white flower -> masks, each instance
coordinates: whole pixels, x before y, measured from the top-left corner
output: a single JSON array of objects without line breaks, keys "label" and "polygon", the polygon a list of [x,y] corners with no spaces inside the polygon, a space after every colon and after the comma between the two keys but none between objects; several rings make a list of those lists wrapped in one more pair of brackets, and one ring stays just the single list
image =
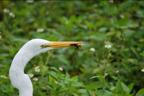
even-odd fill
[{"label": "white flower", "polygon": [[104,73],[104,76],[108,76],[108,73]]},{"label": "white flower", "polygon": [[47,3],[49,1],[45,0],[40,1],[43,3]]},{"label": "white flower", "polygon": [[34,81],[38,81],[38,78],[34,77],[33,80]]},{"label": "white flower", "polygon": [[116,73],[119,73],[119,70],[117,70]]},{"label": "white flower", "polygon": [[2,36],[0,31],[0,39],[2,39]]},{"label": "white flower", "polygon": [[126,17],[122,14],[119,16],[122,18]]},{"label": "white flower", "polygon": [[39,28],[38,27],[37,32],[44,32],[44,29],[43,28]]},{"label": "white flower", "polygon": [[3,10],[4,13],[9,13],[10,11],[10,10],[6,8],[4,9]]},{"label": "white flower", "polygon": [[2,36],[0,34],[0,39],[2,39]]},{"label": "white flower", "polygon": [[109,42],[105,42],[105,46],[104,47],[108,49],[110,49],[112,46],[113,45]]},{"label": "white flower", "polygon": [[144,68],[140,70],[142,71],[140,72],[144,72]]},{"label": "white flower", "polygon": [[35,72],[39,73],[40,72],[40,68],[41,67],[37,66],[34,68]]},{"label": "white flower", "polygon": [[31,78],[35,75],[31,73],[29,74],[28,74],[30,78]]},{"label": "white flower", "polygon": [[58,68],[60,69],[58,70],[63,71],[63,68],[61,67]]},{"label": "white flower", "polygon": [[15,14],[12,12],[10,12],[9,15],[10,17],[15,18]]},{"label": "white flower", "polygon": [[95,52],[95,48],[90,48],[91,53],[92,52]]},{"label": "white flower", "polygon": [[33,3],[35,1],[33,0],[28,0],[25,2],[29,3]]},{"label": "white flower", "polygon": [[6,8],[2,10],[4,11],[3,12],[8,14],[10,17],[15,18],[15,14],[8,9]]},{"label": "white flower", "polygon": [[114,0],[109,0],[109,3],[114,3]]}]

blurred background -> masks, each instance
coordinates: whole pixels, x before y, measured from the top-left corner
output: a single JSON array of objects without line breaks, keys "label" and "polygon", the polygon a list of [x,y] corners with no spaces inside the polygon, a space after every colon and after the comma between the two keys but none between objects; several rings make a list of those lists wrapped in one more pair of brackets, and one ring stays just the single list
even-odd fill
[{"label": "blurred background", "polygon": [[46,0],[36,0],[38,1],[30,0],[1,0],[0,3],[0,71],[0,96],[18,96],[18,91],[12,87],[8,75],[9,68],[12,60],[14,56],[22,45],[29,40],[35,38],[39,38],[46,39],[52,41],[61,41],[65,40],[70,41],[74,40],[77,41],[82,41],[86,42],[86,45],[80,48],[67,48],[55,50],[50,51],[42,54],[32,59],[29,63],[26,69],[26,73],[28,73],[32,80],[34,88],[34,96],[144,96],[144,1],[142,0],[136,1],[138,0]]}]

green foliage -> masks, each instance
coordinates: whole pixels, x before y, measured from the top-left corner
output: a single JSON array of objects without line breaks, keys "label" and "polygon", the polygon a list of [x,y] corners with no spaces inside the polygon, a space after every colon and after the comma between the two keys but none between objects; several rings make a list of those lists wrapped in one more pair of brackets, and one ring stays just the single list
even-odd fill
[{"label": "green foliage", "polygon": [[[12,87],[8,75],[9,67],[14,56],[21,46],[27,41],[34,38],[41,38],[46,39],[52,41],[60,41],[64,40],[71,41],[73,40],[78,41],[84,41],[85,45],[78,49],[74,48],[70,48],[54,50],[48,52],[40,55],[32,59],[27,66],[26,71],[30,76],[33,82],[34,88],[34,96],[144,96],[144,36],[144,0],[135,1],[137,0],[96,0],[84,1],[80,0],[60,1],[39,1],[33,2],[20,0],[20,1],[5,3],[6,8],[3,9],[3,13],[4,17],[2,21],[0,21],[0,45],[1,43],[0,52],[0,96],[18,96],[18,91]],[[0,10],[2,10],[1,3],[0,5]]]}]

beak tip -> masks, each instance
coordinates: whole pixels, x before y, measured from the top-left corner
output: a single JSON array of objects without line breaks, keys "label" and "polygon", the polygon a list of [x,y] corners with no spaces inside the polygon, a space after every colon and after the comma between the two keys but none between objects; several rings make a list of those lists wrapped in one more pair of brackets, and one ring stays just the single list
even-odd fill
[{"label": "beak tip", "polygon": [[71,44],[70,45],[70,46],[79,47],[81,47],[83,44],[83,42],[75,42]]}]

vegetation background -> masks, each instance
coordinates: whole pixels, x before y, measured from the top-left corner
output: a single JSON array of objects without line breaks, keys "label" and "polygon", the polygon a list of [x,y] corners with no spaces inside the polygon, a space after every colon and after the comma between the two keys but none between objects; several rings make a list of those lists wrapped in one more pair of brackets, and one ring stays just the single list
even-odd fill
[{"label": "vegetation background", "polygon": [[31,39],[36,38],[41,38],[49,40],[56,41],[69,40],[82,41],[86,42],[86,45],[78,49],[76,48],[69,48],[63,49],[53,50],[47,53],[42,54],[32,59],[27,66],[26,71],[30,76],[33,82],[34,88],[34,96],[144,96],[144,0],[47,0],[49,1],[43,0],[39,1],[29,0],[2,0],[0,2],[0,72],[0,96],[18,96],[18,91],[11,86],[10,81],[8,75],[9,68],[12,60],[14,56],[21,46],[26,42]]}]

